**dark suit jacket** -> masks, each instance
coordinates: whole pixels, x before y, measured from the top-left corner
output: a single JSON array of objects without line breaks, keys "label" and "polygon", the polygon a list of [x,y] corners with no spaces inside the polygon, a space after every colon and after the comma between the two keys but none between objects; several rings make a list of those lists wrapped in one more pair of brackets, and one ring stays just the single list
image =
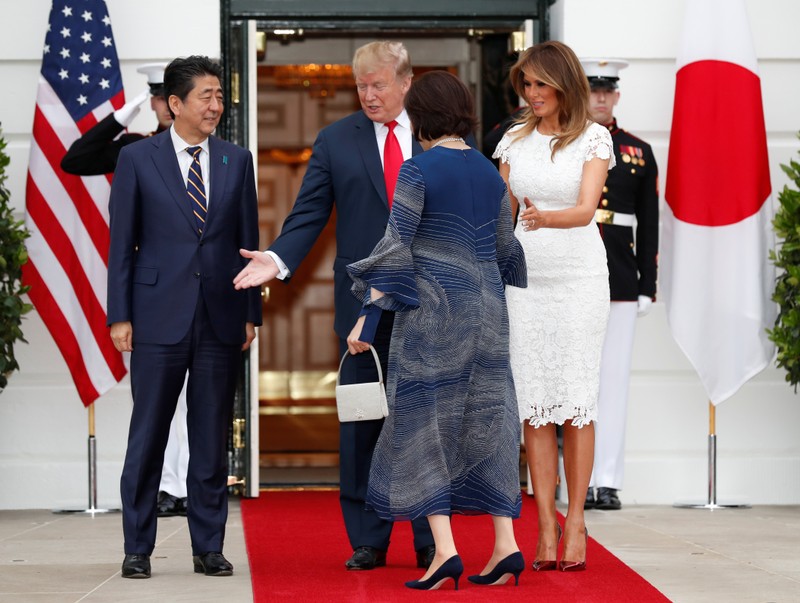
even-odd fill
[{"label": "dark suit jacket", "polygon": [[[328,126],[319,133],[294,207],[284,222],[281,233],[269,248],[280,257],[293,274],[311,248],[330,217],[334,203],[337,211],[336,231],[337,255],[334,263],[335,311],[334,329],[340,337],[346,338],[356,321],[362,305],[351,292],[352,282],[345,269],[347,265],[368,256],[385,232],[389,215],[389,209],[382,166],[373,123],[360,110]],[[417,141],[413,141],[413,155],[421,153],[422,149]]]},{"label": "dark suit jacket", "polygon": [[226,344],[242,344],[245,340],[245,321],[261,325],[260,292],[258,288],[235,291],[232,279],[247,263],[239,254],[239,248],[254,249],[258,244],[258,213],[252,157],[249,151],[214,137],[209,137],[210,193],[207,220],[202,238],[198,234],[168,129],[157,135],[126,146],[121,150],[111,188],[110,203],[110,243],[108,273],[108,323],[132,321],[134,343],[175,344],[183,338],[191,325],[198,298],[202,293],[216,336]]},{"label": "dark suit jacket", "polygon": [[[616,167],[608,172],[604,193],[599,202],[599,208],[636,216],[635,246],[633,227],[617,225],[598,224],[607,251],[611,301],[636,301],[639,295],[655,298],[656,294],[659,218],[658,168],[650,145],[637,137],[618,127],[615,119],[608,128],[611,133],[616,161]],[[626,162],[621,146],[625,150],[632,149],[642,157],[628,157]]]}]

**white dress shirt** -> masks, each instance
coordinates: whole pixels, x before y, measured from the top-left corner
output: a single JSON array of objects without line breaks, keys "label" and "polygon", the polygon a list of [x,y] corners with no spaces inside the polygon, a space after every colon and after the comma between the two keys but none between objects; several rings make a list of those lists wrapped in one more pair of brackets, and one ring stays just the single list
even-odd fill
[{"label": "white dress shirt", "polygon": [[[401,113],[395,120],[397,124],[394,129],[395,136],[398,140],[405,161],[412,156],[412,134],[410,120],[404,108]],[[384,146],[389,130],[389,128],[384,124],[373,122],[382,165],[384,162]]]},{"label": "white dress shirt", "polygon": [[201,146],[201,150],[199,159],[201,168],[206,197],[206,207],[209,208],[210,192],[209,144],[208,137],[198,145],[190,145],[179,136],[172,125],[170,128],[170,134],[173,146],[176,154],[184,185],[185,186],[188,179],[188,174],[193,158],[191,154],[186,149],[193,146]]}]

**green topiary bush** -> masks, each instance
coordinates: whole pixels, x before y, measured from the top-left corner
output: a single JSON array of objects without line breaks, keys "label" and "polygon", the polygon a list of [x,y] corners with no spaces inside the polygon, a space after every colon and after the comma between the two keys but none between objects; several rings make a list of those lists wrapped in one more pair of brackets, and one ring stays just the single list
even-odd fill
[{"label": "green topiary bush", "polygon": [[30,304],[24,303],[21,296],[29,289],[21,285],[22,267],[28,257],[24,241],[29,235],[23,221],[15,219],[9,203],[10,195],[5,183],[7,178],[6,169],[10,161],[5,149],[7,144],[0,128],[0,391],[6,387],[8,375],[19,367],[14,354],[14,344],[18,341],[25,342],[21,329],[22,316],[33,308]]},{"label": "green topiary bush", "polygon": [[[793,385],[796,392],[800,377],[800,190],[790,189],[787,184],[777,197],[780,205],[773,220],[773,224],[776,234],[783,241],[776,250],[770,252],[770,258],[780,271],[772,299],[780,306],[774,329],[768,331],[769,338],[777,345],[777,365],[786,369],[786,380]],[[791,160],[789,165],[780,165],[798,189],[800,189],[800,163]]]}]

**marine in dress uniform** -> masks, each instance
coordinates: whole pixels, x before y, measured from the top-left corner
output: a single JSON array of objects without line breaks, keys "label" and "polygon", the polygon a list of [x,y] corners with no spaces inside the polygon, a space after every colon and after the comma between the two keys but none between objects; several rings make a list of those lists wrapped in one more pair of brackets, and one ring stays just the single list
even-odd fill
[{"label": "marine in dress uniform", "polygon": [[[164,73],[167,63],[149,63],[138,66],[137,71],[147,77],[148,89],[116,111],[110,114],[73,142],[60,164],[65,172],[82,176],[89,176],[113,173],[116,167],[119,154],[124,146],[161,132],[171,125],[172,121],[164,94]],[[164,517],[187,514],[187,495],[186,478],[188,470],[189,453],[186,423],[187,404],[186,399],[186,383],[180,394],[175,416],[170,427],[170,433],[164,459],[161,482],[159,487],[157,513],[159,517]],[[150,133],[124,132],[139,112],[142,104],[149,99],[158,123],[157,129]]]},{"label": "marine in dress uniform", "polygon": [[610,171],[596,211],[596,221],[607,250],[611,300],[611,309],[601,362],[601,374],[595,442],[595,458],[592,478],[584,507],[608,510],[621,509],[621,504],[617,492],[623,486],[625,431],[629,380],[636,316],[647,314],[656,295],[659,209],[658,172],[651,146],[618,126],[612,112],[619,99],[618,83],[619,71],[629,65],[626,61],[615,59],[581,59],[591,87],[590,111],[594,120],[608,128],[612,136],[617,167]]},{"label": "marine in dress uniform", "polygon": [[[137,71],[146,75],[149,88],[119,109],[110,114],[72,143],[61,162],[61,167],[65,172],[83,176],[107,174],[114,172],[121,149],[127,145],[167,129],[172,122],[164,96],[163,75],[167,63],[151,63],[138,66]],[[124,132],[139,112],[142,104],[148,99],[159,123],[156,131],[149,133]]]}]

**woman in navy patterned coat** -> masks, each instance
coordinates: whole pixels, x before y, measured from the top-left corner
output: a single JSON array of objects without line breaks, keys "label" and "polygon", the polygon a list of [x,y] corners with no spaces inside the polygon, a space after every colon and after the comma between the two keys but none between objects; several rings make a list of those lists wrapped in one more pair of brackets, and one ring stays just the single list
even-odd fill
[{"label": "woman in navy patterned coat", "polygon": [[476,122],[470,93],[456,76],[435,70],[414,81],[405,101],[414,134],[427,151],[406,161],[401,168],[386,234],[368,258],[348,266],[356,296],[364,301],[364,309],[347,341],[351,354],[366,351],[381,311],[396,311],[388,368],[387,394],[390,410],[373,455],[367,501],[382,518],[393,519],[428,517],[436,544],[436,557],[423,578],[405,584],[418,589],[436,588],[451,577],[457,583],[463,569],[450,528],[450,514],[492,514],[496,533],[494,551],[483,571],[469,579],[478,584],[504,583],[512,575],[517,581],[524,564],[514,537],[512,521],[520,512],[519,454],[520,428],[514,385],[509,364],[509,332],[504,286],[526,287],[526,268],[521,246],[513,236],[508,192],[492,163],[464,142]]}]

